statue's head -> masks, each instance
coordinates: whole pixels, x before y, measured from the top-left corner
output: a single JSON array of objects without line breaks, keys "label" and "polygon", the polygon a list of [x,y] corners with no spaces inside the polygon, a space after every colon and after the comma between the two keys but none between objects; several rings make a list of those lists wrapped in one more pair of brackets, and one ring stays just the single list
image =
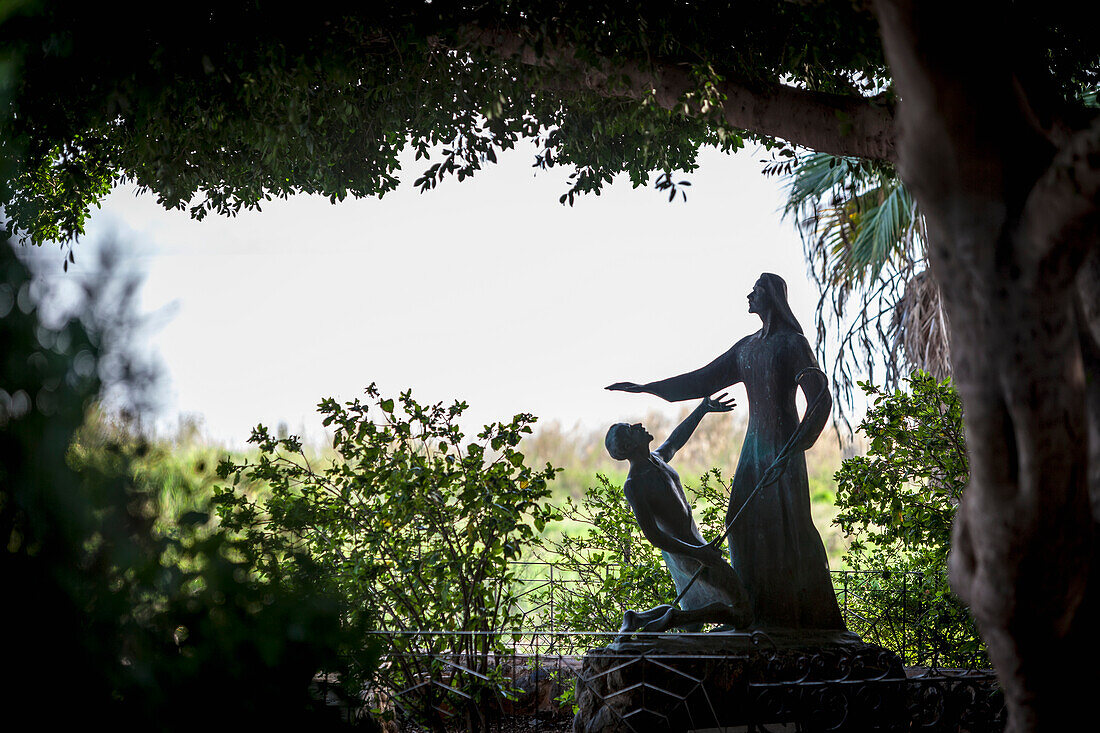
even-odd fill
[{"label": "statue's head", "polygon": [[633,424],[617,423],[610,427],[605,438],[605,446],[610,456],[616,460],[626,460],[633,455],[641,453],[648,453],[648,447],[653,438],[640,423]]},{"label": "statue's head", "polygon": [[778,301],[787,302],[787,289],[785,281],[779,276],[771,273],[763,273],[758,279],[748,297],[748,312],[762,315],[772,310]]},{"label": "statue's head", "polygon": [[778,330],[790,330],[802,334],[802,329],[790,308],[787,297],[787,286],[782,277],[771,273],[762,273],[748,296],[748,312],[758,314],[764,321],[767,332],[774,332]]}]

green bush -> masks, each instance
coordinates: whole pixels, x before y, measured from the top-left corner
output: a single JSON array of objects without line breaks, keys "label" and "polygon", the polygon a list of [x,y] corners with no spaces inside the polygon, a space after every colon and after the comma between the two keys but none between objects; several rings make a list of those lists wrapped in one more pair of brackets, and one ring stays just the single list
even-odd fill
[{"label": "green bush", "polygon": [[158,494],[132,476],[129,447],[107,452],[75,449],[72,440],[100,391],[97,366],[103,344],[112,341],[91,318],[51,328],[40,321],[28,271],[5,241],[0,243],[0,453],[0,572],[6,593],[0,611],[5,663],[12,674],[4,686],[10,718],[43,719],[58,728],[103,721],[118,729],[181,731],[216,724],[220,727],[288,723],[319,727],[328,722],[310,688],[318,671],[340,672],[349,638],[340,622],[340,605],[320,573],[309,574],[293,589],[276,577],[260,580],[234,540],[206,524],[209,517],[200,511],[178,516],[172,535],[158,531]]},{"label": "green bush", "polygon": [[909,391],[885,392],[866,383],[859,384],[872,403],[859,428],[869,441],[867,455],[846,459],[836,474],[838,514],[835,521],[852,539],[846,558],[854,569],[876,572],[873,588],[849,602],[850,611],[872,618],[903,615],[908,621],[907,656],[912,663],[960,666],[986,663],[982,646],[969,613],[947,585],[946,566],[954,515],[969,476],[960,398],[948,380],[940,383],[924,372],[915,372],[907,381]]},{"label": "green bush", "polygon": [[[543,505],[554,468],[531,469],[516,448],[535,418],[520,414],[509,423],[490,424],[469,444],[456,424],[466,404],[421,406],[407,391],[397,400],[383,398],[373,384],[367,388],[368,403],[325,400],[319,406],[325,425],[334,428],[335,459],[319,466],[310,461],[297,437],[276,438],[260,425],[250,439],[259,452],[255,461],[223,462],[218,471],[233,484],[215,490],[222,526],[237,532],[246,544],[249,559],[271,576],[296,573],[301,563],[323,568],[349,603],[352,616],[367,614],[385,634],[387,659],[374,682],[379,695],[415,688],[415,695],[391,696],[398,710],[420,723],[442,729],[449,714],[461,717],[468,729],[485,727],[492,700],[508,691],[493,660],[504,649],[500,632],[517,626],[521,612],[512,563],[555,514]],[[260,500],[235,487],[243,479],[268,486]]]}]

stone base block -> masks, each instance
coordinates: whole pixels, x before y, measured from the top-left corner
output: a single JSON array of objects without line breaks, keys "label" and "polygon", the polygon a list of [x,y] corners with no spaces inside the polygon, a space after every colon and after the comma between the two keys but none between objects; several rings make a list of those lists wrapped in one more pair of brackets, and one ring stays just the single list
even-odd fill
[{"label": "stone base block", "polygon": [[680,731],[737,728],[753,725],[817,727],[828,730],[830,720],[854,722],[851,695],[878,696],[872,703],[877,710],[890,705],[891,680],[897,680],[900,695],[906,673],[897,655],[863,641],[850,632],[771,631],[751,633],[667,634],[644,636],[588,651],[576,687],[579,710],[574,719],[575,733],[614,731]]}]

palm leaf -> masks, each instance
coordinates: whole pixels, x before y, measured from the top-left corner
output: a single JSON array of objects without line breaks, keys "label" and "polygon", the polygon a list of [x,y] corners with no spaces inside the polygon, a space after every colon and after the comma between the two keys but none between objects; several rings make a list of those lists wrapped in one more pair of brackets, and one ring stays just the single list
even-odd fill
[{"label": "palm leaf", "polygon": [[[913,202],[907,190],[897,182],[890,182],[874,189],[860,199],[862,209],[857,230],[850,252],[850,272],[860,281],[867,282],[878,278],[884,265],[891,259],[897,258],[913,245],[910,237]],[[870,204],[868,198],[877,202]]]},{"label": "palm leaf", "polygon": [[939,288],[929,270],[925,269],[909,280],[894,310],[891,325],[891,335],[896,346],[904,352],[907,361],[927,371],[939,382],[951,376],[947,317],[944,311]]},{"label": "palm leaf", "polygon": [[[866,378],[892,388],[914,368],[922,368],[942,378],[950,374],[946,322],[935,283],[925,266],[924,222],[911,195],[889,165],[810,152],[800,157],[787,177],[785,215],[796,216],[813,277],[820,293],[816,316],[817,346],[823,362],[829,362],[825,350],[830,341],[837,343],[833,366],[833,385],[841,421],[845,421],[845,408],[851,409],[856,377]],[[881,381],[875,374],[884,369]]]}]

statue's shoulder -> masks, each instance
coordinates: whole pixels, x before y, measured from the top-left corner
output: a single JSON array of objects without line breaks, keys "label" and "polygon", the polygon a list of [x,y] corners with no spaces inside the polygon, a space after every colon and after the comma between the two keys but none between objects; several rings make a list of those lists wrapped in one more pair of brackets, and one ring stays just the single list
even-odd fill
[{"label": "statue's shoulder", "polygon": [[629,474],[624,481],[623,486],[623,496],[630,502],[635,491],[635,483]]},{"label": "statue's shoulder", "polygon": [[646,488],[644,480],[640,482],[635,478],[628,476],[623,485],[623,495],[631,509],[637,514],[639,510],[639,506],[645,503],[644,498],[646,494]]},{"label": "statue's shoulder", "polygon": [[762,329],[744,337],[739,340],[731,347],[730,351],[736,352],[736,351],[753,341],[759,339],[762,333]]},{"label": "statue's shoulder", "polygon": [[808,343],[808,341],[803,333],[793,329],[785,328],[772,333],[774,337],[788,343]]},{"label": "statue's shoulder", "polygon": [[762,331],[758,331],[744,337],[739,340],[724,353],[721,358],[738,360],[744,356],[747,352],[751,352],[755,344],[759,343]]},{"label": "statue's shoulder", "polygon": [[774,334],[773,338],[785,349],[801,352],[805,351],[813,353],[808,340],[804,334],[793,330],[785,330],[778,333]]},{"label": "statue's shoulder", "polygon": [[[663,475],[655,466],[636,471],[632,469],[628,474],[623,486],[623,492],[628,500],[641,494],[646,494],[652,491],[655,481],[660,481]],[[665,466],[668,465],[655,450],[651,456]]]},{"label": "statue's shoulder", "polygon": [[776,335],[778,343],[778,351],[783,361],[793,369],[800,369],[806,367],[817,367],[818,363],[812,347],[805,335],[792,330]]}]

